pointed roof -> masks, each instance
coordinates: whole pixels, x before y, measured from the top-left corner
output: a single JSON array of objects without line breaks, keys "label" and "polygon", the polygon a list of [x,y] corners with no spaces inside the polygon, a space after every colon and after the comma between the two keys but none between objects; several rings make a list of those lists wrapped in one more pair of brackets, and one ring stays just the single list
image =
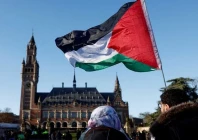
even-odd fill
[{"label": "pointed roof", "polygon": [[31,39],[30,39],[29,43],[34,44],[35,44],[34,36],[32,35]]},{"label": "pointed roof", "polygon": [[119,81],[117,74],[116,75],[116,83],[118,86],[119,84],[120,86]]},{"label": "pointed roof", "polygon": [[74,69],[74,74],[73,83],[76,83],[75,71]]},{"label": "pointed roof", "polygon": [[119,91],[121,91],[121,89],[119,81],[117,74],[116,73],[116,78],[115,85],[114,92]]},{"label": "pointed roof", "polygon": [[25,64],[25,61],[23,57],[22,65],[23,64]]}]

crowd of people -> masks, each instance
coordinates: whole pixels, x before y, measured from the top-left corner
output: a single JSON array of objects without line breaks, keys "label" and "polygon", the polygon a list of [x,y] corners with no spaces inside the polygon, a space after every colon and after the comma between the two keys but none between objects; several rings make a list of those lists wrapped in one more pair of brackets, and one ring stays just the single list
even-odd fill
[{"label": "crowd of people", "polygon": [[[178,89],[168,89],[163,92],[160,97],[161,99],[160,105],[161,113],[158,118],[154,121],[150,127],[149,132],[145,131],[140,132],[135,129],[131,134],[127,134],[123,128],[121,124],[120,120],[116,112],[113,107],[107,105],[105,106],[100,106],[93,110],[89,120],[87,129],[83,132],[77,129],[76,136],[76,140],[197,140],[198,138],[197,132],[198,122],[198,104],[195,102],[190,102],[187,93],[182,90]],[[60,129],[47,134],[47,139],[54,140],[72,140],[72,136],[68,129],[66,133],[61,133]],[[23,138],[20,132],[6,131],[4,137],[1,137],[2,140],[16,140],[29,139],[25,134]],[[21,135],[21,139],[19,136]]]},{"label": "crowd of people", "polygon": [[25,140],[26,133],[22,133],[21,131],[13,130],[6,130],[5,132],[4,130],[4,135],[0,137],[0,140]]},{"label": "crowd of people", "polygon": [[126,133],[122,127],[120,121],[116,112],[112,107],[108,106],[101,106],[95,109],[92,113],[90,118],[88,122],[88,128],[81,136],[79,140],[107,140],[105,139],[112,140],[131,140],[129,139],[138,140],[197,140],[198,138],[197,132],[198,122],[198,103],[190,101],[190,98],[184,90],[178,89],[167,89],[160,95],[161,100],[160,104],[161,112],[160,116],[154,121],[150,128],[149,133],[144,132],[140,133],[141,132],[135,132],[131,134],[131,136]]}]

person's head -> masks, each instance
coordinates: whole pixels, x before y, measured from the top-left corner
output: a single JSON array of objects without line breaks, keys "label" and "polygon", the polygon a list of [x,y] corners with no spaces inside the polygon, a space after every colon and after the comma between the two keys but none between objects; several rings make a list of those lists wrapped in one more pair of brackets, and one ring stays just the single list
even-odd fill
[{"label": "person's head", "polygon": [[88,122],[88,127],[91,128],[95,127],[102,126],[110,127],[116,129],[120,131],[122,129],[121,127],[121,123],[119,118],[115,110],[110,106],[100,106],[95,109],[94,109]]},{"label": "person's head", "polygon": [[161,110],[162,113],[168,110],[169,110],[170,107],[183,103],[189,101],[189,98],[187,94],[184,90],[178,89],[169,89],[167,90],[161,94],[160,99],[161,97],[161,104],[160,102],[161,108],[160,106]]}]

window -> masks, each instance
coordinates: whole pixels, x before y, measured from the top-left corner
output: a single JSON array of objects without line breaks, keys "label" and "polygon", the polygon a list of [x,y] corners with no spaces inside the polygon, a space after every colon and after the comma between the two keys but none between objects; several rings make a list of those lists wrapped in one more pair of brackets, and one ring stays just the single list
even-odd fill
[{"label": "window", "polygon": [[50,122],[50,126],[53,130],[54,126],[54,123],[52,122]]},{"label": "window", "polygon": [[67,118],[67,112],[63,112],[62,114],[62,118]]},{"label": "window", "polygon": [[86,118],[86,112],[82,112],[81,117],[82,118]]},{"label": "window", "polygon": [[71,112],[71,118],[77,118],[77,112]]},{"label": "window", "polygon": [[77,123],[76,122],[72,122],[72,127],[77,127]]},{"label": "window", "polygon": [[24,109],[29,109],[30,107],[30,105],[28,104],[24,104]]},{"label": "window", "polygon": [[63,122],[62,127],[67,127],[67,123],[65,122]]},{"label": "window", "polygon": [[24,112],[24,119],[28,119],[29,117],[29,112]]},{"label": "window", "polygon": [[45,111],[43,112],[42,113],[42,117],[44,118],[48,118],[48,113],[49,112]]},{"label": "window", "polygon": [[56,125],[57,128],[60,128],[61,127],[61,123],[59,122],[57,122]]},{"label": "window", "polygon": [[86,122],[82,122],[82,127],[85,128],[86,126]]},{"label": "window", "polygon": [[56,117],[57,119],[61,118],[61,113],[60,112],[56,112]]},{"label": "window", "polygon": [[49,114],[49,118],[54,118],[54,112],[50,112]]}]

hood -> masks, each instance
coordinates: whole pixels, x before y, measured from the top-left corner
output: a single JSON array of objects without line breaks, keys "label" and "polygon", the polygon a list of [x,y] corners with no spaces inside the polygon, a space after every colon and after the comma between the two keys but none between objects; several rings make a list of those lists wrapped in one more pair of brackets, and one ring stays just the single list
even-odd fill
[{"label": "hood", "polygon": [[157,135],[158,135],[163,131],[165,131],[167,127],[176,126],[186,126],[198,123],[198,104],[196,103],[183,103],[176,106],[172,107],[166,112],[162,113],[152,125],[151,124],[150,130],[151,134],[155,137]]}]

